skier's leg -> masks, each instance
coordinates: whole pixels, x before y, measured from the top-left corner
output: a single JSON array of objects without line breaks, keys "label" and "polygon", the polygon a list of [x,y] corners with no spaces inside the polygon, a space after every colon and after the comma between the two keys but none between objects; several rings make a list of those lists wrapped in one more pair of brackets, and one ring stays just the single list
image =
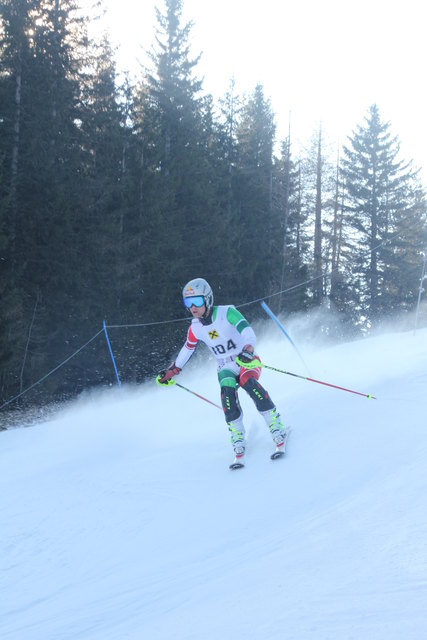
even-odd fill
[{"label": "skier's leg", "polygon": [[275,408],[275,406],[270,397],[266,389],[265,390],[254,375],[245,375],[248,370],[245,370],[240,377],[240,382],[242,387],[248,394],[254,402],[258,411],[263,414]]},{"label": "skier's leg", "polygon": [[244,370],[239,378],[243,382],[242,386],[254,402],[258,411],[265,421],[268,427],[274,442],[279,446],[283,444],[286,436],[286,430],[281,420],[280,414],[270,397],[267,391],[258,381],[259,374],[252,370]]},{"label": "skier's leg", "polygon": [[236,375],[231,371],[223,369],[218,372],[218,376],[221,388],[221,401],[229,431],[231,435],[231,441],[236,457],[243,457],[245,450],[245,431],[242,412],[238,398],[237,391],[237,384]]}]

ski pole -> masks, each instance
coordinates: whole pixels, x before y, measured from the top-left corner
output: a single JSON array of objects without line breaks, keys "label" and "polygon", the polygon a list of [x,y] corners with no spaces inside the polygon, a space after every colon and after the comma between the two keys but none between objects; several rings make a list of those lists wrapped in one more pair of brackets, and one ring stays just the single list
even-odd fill
[{"label": "ski pole", "polygon": [[175,382],[176,385],[182,389],[192,394],[210,404],[216,407],[222,411],[222,407],[199,394],[192,390],[177,382]]},{"label": "ski pole", "polygon": [[286,331],[283,325],[272,311],[263,300],[260,304],[264,311],[266,312],[279,328],[291,344],[304,366],[308,373],[310,373],[309,367],[308,367],[298,349],[288,333]]},{"label": "ski pole", "polygon": [[241,366],[248,368],[263,367],[270,370],[302,379],[308,381],[320,384],[351,393],[365,397],[369,399],[376,399],[376,397],[371,394],[363,393],[340,386],[336,385],[309,377],[300,375],[273,367],[260,362],[258,359],[255,359],[249,363],[245,363],[236,358],[236,362]]},{"label": "ski pole", "polygon": [[214,406],[222,411],[222,407],[199,394],[192,390],[177,382],[172,378],[165,383],[159,383],[157,379],[161,377],[159,375],[156,379],[157,384],[159,384],[159,386],[170,386],[175,385],[197,397],[202,400]]}]

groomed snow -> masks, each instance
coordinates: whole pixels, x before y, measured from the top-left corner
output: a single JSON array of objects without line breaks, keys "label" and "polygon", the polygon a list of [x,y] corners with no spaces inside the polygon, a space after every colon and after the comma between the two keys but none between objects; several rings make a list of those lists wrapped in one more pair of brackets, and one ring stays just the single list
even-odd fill
[{"label": "groomed snow", "polygon": [[[416,332],[394,333],[330,348],[302,349],[312,377],[378,396],[373,400],[265,370],[261,378],[292,430],[286,459],[270,462],[272,444],[264,423],[248,398],[240,393],[249,439],[246,469],[232,472],[227,468],[233,456],[222,412],[176,387],[161,389],[152,384],[81,398],[49,422],[28,428],[9,430],[0,434],[0,467],[2,471],[0,573],[0,638],[6,640],[263,640],[424,640],[427,636],[427,329]],[[263,362],[306,376],[298,357],[272,325],[258,345]],[[208,357],[190,364],[177,381],[219,403],[215,365]]]}]

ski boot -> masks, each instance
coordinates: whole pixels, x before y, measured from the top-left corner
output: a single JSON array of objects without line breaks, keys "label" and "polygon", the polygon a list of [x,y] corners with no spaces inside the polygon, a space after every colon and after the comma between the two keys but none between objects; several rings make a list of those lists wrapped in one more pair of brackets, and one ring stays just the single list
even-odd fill
[{"label": "ski boot", "polygon": [[281,420],[280,415],[275,407],[274,408],[261,414],[266,422],[276,447],[275,451],[272,455],[272,460],[285,454],[285,444],[288,433]]},{"label": "ski boot", "polygon": [[244,467],[245,443],[245,431],[242,419],[241,417],[233,422],[227,422],[229,430],[231,434],[231,443],[233,447],[235,456],[233,463],[228,467],[233,470],[238,469]]}]

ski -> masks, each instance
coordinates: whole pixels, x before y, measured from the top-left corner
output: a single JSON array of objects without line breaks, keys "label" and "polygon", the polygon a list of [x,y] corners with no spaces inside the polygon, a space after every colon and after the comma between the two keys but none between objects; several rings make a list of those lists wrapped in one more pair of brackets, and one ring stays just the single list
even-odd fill
[{"label": "ski", "polygon": [[[291,428],[288,428],[286,431],[285,439],[282,446],[276,448],[276,450],[270,455],[270,459],[273,461],[284,457],[286,453],[286,449],[290,432],[291,432]],[[244,460],[244,456],[240,457],[241,458],[236,457],[233,462],[229,466],[229,470],[236,470],[241,469],[245,467]]]},{"label": "ski", "polygon": [[229,469],[231,470],[235,470],[240,469],[245,467],[244,463],[245,462],[236,460],[231,464],[229,465]]},{"label": "ski", "polygon": [[272,454],[271,454],[270,458],[271,460],[275,460],[285,456],[285,451],[282,449],[278,449]]},{"label": "ski", "polygon": [[277,447],[275,451],[270,455],[270,459],[272,460],[276,460],[281,458],[285,456],[288,439],[291,430],[289,427],[286,432],[285,439],[283,444],[281,447]]}]

